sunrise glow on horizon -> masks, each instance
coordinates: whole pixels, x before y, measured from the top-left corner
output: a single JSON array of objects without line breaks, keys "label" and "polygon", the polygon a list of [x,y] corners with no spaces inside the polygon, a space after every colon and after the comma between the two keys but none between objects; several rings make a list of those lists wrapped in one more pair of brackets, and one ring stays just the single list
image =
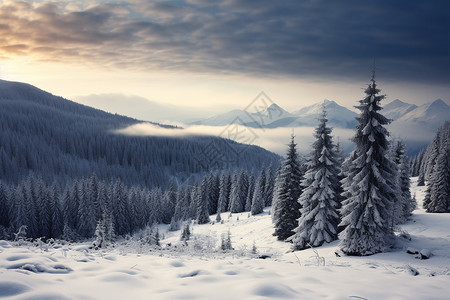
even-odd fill
[{"label": "sunrise glow on horizon", "polygon": [[369,4],[356,1],[346,1],[338,4],[321,1],[288,1],[281,3],[266,1],[232,1],[210,2],[197,0],[179,1],[126,1],[0,1],[0,79],[25,82],[75,101],[80,96],[115,94],[138,96],[157,103],[198,108],[200,114],[207,115],[234,108],[242,108],[262,90],[271,96],[276,103],[291,110],[330,98],[348,107],[355,105],[369,79],[374,57],[376,58],[377,78],[389,100],[399,99],[419,105],[440,98],[448,102],[450,76],[448,70],[450,66],[448,32],[447,2],[441,1],[440,5],[415,2],[402,5],[384,1]]}]

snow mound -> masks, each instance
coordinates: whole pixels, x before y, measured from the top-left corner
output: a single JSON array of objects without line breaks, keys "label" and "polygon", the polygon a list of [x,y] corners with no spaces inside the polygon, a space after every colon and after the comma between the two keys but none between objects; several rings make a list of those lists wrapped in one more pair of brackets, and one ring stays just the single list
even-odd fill
[{"label": "snow mound", "polygon": [[14,296],[21,294],[31,289],[27,286],[16,282],[4,281],[0,281],[0,298]]}]

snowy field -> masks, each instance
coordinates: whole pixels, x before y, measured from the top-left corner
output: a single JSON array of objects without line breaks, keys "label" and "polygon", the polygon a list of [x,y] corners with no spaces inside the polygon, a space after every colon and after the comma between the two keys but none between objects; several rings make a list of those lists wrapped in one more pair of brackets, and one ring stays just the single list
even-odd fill
[{"label": "snowy field", "polygon": [[[192,237],[184,248],[179,241],[180,231],[165,233],[165,227],[159,227],[165,238],[161,240],[162,250],[149,249],[132,240],[122,241],[114,248],[97,251],[89,249],[90,244],[67,244],[50,247],[27,245],[17,246],[12,242],[0,241],[0,298],[17,299],[268,299],[449,299],[450,289],[450,214],[427,214],[419,207],[402,230],[409,233],[411,240],[400,237],[396,246],[391,252],[365,257],[336,257],[337,242],[317,248],[318,257],[312,249],[294,252],[289,252],[289,244],[276,241],[268,212],[251,218],[246,214],[222,214],[223,223],[194,226]],[[230,230],[233,250],[223,253],[220,249],[220,236]],[[414,255],[405,253],[407,248],[421,250],[426,249],[433,254],[429,259],[421,260]],[[413,178],[411,192],[416,194],[420,207],[424,192],[424,187],[416,187],[417,178]],[[252,253],[253,243],[256,247],[256,254]],[[271,256],[262,260],[262,255]]]}]

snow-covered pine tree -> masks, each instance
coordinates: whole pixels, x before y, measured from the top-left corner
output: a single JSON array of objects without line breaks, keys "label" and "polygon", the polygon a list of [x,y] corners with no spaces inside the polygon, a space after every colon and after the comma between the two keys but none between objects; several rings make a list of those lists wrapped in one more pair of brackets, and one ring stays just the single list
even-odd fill
[{"label": "snow-covered pine tree", "polygon": [[230,195],[230,211],[233,213],[239,213],[245,211],[245,204],[248,191],[248,177],[247,173],[242,169],[239,175],[235,174],[233,177]]},{"label": "snow-covered pine tree", "polygon": [[220,179],[218,175],[219,174],[210,173],[206,176],[208,176],[208,180],[209,184],[208,183],[209,188],[208,199],[208,206],[209,214],[213,214],[217,212],[220,190]]},{"label": "snow-covered pine tree", "polygon": [[439,129],[436,135],[439,136],[440,145],[434,166],[429,179],[424,202],[424,207],[426,201],[426,206],[427,212],[441,213],[450,212],[450,122],[446,122],[444,126]]},{"label": "snow-covered pine tree", "polygon": [[313,149],[307,159],[307,170],[301,182],[303,189],[302,193],[299,198],[301,216],[298,220],[298,226],[294,229],[295,234],[292,236],[293,250],[299,250],[307,248],[309,244],[313,246],[321,246],[324,242],[328,243],[337,239],[338,233],[339,215],[337,210],[341,199],[340,193],[341,189],[338,177],[340,171],[338,159],[332,139],[331,134],[331,130],[327,125],[326,113],[324,109],[314,135],[316,139],[312,147]]},{"label": "snow-covered pine tree", "polygon": [[423,171],[419,171],[418,180],[417,186],[425,186],[425,173]]},{"label": "snow-covered pine tree", "polygon": [[58,186],[55,181],[51,186],[50,197],[50,208],[52,216],[51,233],[51,237],[56,238],[60,237],[62,235],[63,227],[63,218],[61,204],[60,200],[61,198],[60,191]]},{"label": "snow-covered pine tree", "polygon": [[264,189],[263,195],[265,200],[264,201],[264,205],[265,207],[270,206],[272,206],[273,197],[275,184],[275,174],[272,163],[267,170],[266,179],[266,183]]},{"label": "snow-covered pine tree", "polygon": [[196,192],[195,195],[195,199],[193,196],[193,201],[197,202],[196,203],[197,213],[197,223],[200,224],[206,224],[210,222],[209,215],[207,196],[208,196],[208,181],[206,177],[204,177],[201,183],[200,187],[198,187]]},{"label": "snow-covered pine tree", "polygon": [[286,240],[293,234],[293,230],[297,227],[300,214],[300,205],[297,201],[301,193],[301,189],[300,182],[302,178],[302,174],[296,148],[296,144],[294,140],[294,135],[292,135],[287,153],[286,158],[281,165],[275,181],[275,186],[273,204],[273,214],[272,216],[275,229],[274,235],[277,236],[278,240]]},{"label": "snow-covered pine tree", "polygon": [[431,143],[427,148],[426,152],[425,163],[424,161],[425,180],[429,182],[432,177],[432,174],[434,170],[434,166],[436,162],[439,152],[441,141],[441,136],[438,130],[438,134],[436,134]]},{"label": "snow-covered pine tree", "polygon": [[228,208],[228,204],[229,200],[231,183],[230,181],[230,177],[227,173],[222,173],[220,177],[220,187],[219,196],[218,207],[217,212],[226,212]]},{"label": "snow-covered pine tree", "polygon": [[427,208],[427,212],[431,212],[440,213],[450,212],[450,151],[447,151],[439,154],[436,160],[436,162],[432,176],[429,190],[427,190],[427,193],[430,193],[430,202]]},{"label": "snow-covered pine tree", "polygon": [[339,235],[341,240],[340,247],[345,254],[363,256],[384,251],[387,247],[387,239],[392,235],[391,216],[392,201],[396,193],[392,186],[395,182],[395,164],[389,159],[387,137],[389,133],[383,126],[390,121],[378,112],[382,109],[379,103],[386,96],[380,95],[375,80],[375,75],[373,74],[371,82],[365,91],[366,96],[357,107],[361,112],[357,119],[358,123],[353,141],[355,146],[355,157],[351,162],[349,171],[343,181],[345,199],[341,210],[342,220],[340,225],[346,227]]},{"label": "snow-covered pine tree", "polygon": [[248,178],[248,187],[247,194],[246,198],[245,211],[251,211],[252,207],[253,196],[255,187],[255,179],[253,175],[251,173]]},{"label": "snow-covered pine tree", "polygon": [[399,204],[397,207],[397,223],[400,224],[404,223],[412,213],[416,206],[413,202],[411,197],[410,188],[410,179],[409,166],[408,159],[406,155],[406,145],[401,141],[395,141],[393,144],[394,160],[397,165],[398,171],[398,183],[399,191],[401,196],[398,200]]},{"label": "snow-covered pine tree", "polygon": [[265,167],[263,167],[259,176],[256,182],[254,191],[251,209],[251,215],[255,215],[259,214],[263,212],[265,197],[264,199],[264,195],[266,184],[266,172],[264,168]]},{"label": "snow-covered pine tree", "polygon": [[128,196],[127,198],[128,192],[123,183],[120,179],[113,184],[112,199],[114,212],[113,213],[115,221],[115,232],[119,235],[124,235],[131,232],[130,221],[130,214],[128,202]]},{"label": "snow-covered pine tree", "polygon": [[190,221],[188,221],[183,224],[183,228],[181,233],[180,240],[185,242],[190,239],[191,234],[190,225]]},{"label": "snow-covered pine tree", "polygon": [[80,192],[80,200],[78,209],[79,215],[79,222],[77,225],[77,231],[80,236],[85,238],[89,238],[93,236],[96,228],[97,222],[95,218],[95,208],[94,203],[91,201],[90,192],[91,194],[89,182],[88,180],[83,180],[80,184],[79,190]]},{"label": "snow-covered pine tree", "polygon": [[7,228],[10,226],[10,222],[9,207],[8,193],[6,185],[0,180],[0,226]]}]

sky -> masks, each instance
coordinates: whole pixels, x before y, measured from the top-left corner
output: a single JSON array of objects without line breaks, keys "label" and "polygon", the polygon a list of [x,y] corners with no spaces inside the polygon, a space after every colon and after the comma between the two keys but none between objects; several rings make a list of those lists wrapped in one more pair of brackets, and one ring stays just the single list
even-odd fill
[{"label": "sky", "polygon": [[27,82],[52,93],[74,100],[81,99],[92,101],[118,101],[124,105],[137,105],[127,100],[137,99],[162,105],[181,106],[192,118],[222,113],[232,108],[243,109],[263,90],[276,103],[290,111],[327,99],[336,100],[339,104],[350,107],[364,96],[363,89],[369,82],[374,64],[379,85],[389,102],[396,99],[419,105],[440,98],[448,102],[450,98],[450,2],[446,0],[426,1],[383,0],[377,1],[344,0],[340,1],[308,0],[282,1],[262,0],[258,1],[242,0],[208,1],[204,0],[150,1],[135,0],[113,1],[0,1],[0,79]]}]

